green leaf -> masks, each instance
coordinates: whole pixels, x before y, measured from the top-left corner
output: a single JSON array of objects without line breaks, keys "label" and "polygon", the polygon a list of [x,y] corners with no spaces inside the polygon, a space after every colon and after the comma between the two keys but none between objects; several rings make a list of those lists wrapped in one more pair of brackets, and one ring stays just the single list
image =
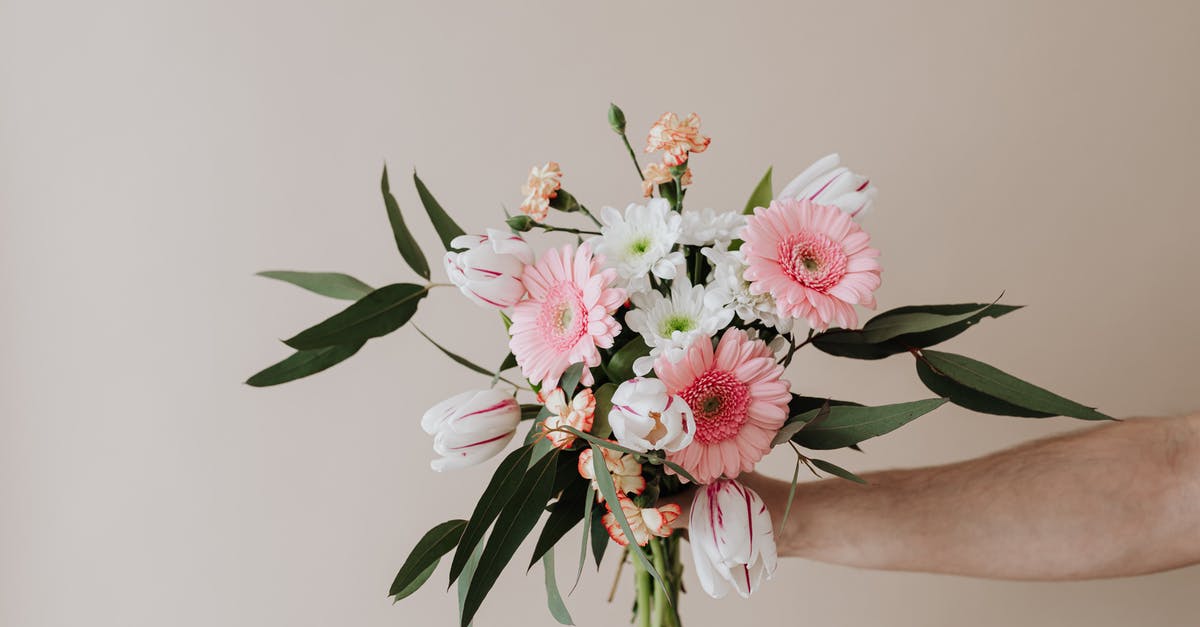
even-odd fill
[{"label": "green leaf", "polygon": [[375,289],[359,280],[347,274],[330,272],[309,272],[279,270],[258,272],[258,276],[284,281],[320,295],[343,300],[358,300]]},{"label": "green leaf", "polygon": [[649,355],[651,350],[640,336],[636,336],[615,352],[605,365],[603,366],[610,380],[619,383],[634,378],[633,365],[638,358]]},{"label": "green leaf", "polygon": [[[824,422],[828,417],[833,406],[831,400],[825,400],[817,408],[806,411],[798,415],[792,415],[776,433],[771,444],[774,447],[790,441],[800,431],[807,428],[812,428]],[[789,402],[789,408],[793,404]]]},{"label": "green leaf", "polygon": [[572,593],[578,584],[581,578],[583,568],[587,558],[589,537],[591,535],[593,514],[595,503],[596,487],[589,481],[587,486],[586,493],[582,506],[583,510],[583,531],[581,535],[581,545],[578,566],[576,575],[572,589]]},{"label": "green leaf", "polygon": [[599,491],[604,497],[606,503],[614,504],[610,509],[625,535],[628,542],[627,547],[630,553],[637,559],[644,569],[650,573],[666,593],[670,597],[670,591],[661,575],[647,557],[643,549],[638,544],[621,507],[615,505],[619,503],[612,477],[608,470],[601,451],[596,441],[591,442],[593,469]]},{"label": "green leaf", "polygon": [[353,343],[300,351],[275,364],[264,369],[250,377],[245,383],[255,387],[267,387],[306,377],[329,368],[351,357],[364,345],[365,340]]},{"label": "green leaf", "polygon": [[284,342],[297,350],[305,350],[358,342],[388,334],[404,325],[416,311],[419,302],[428,292],[428,287],[402,283],[379,288],[330,318],[307,329]]},{"label": "green leaf", "polygon": [[553,485],[558,451],[557,448],[529,468],[518,485],[514,496],[501,512],[488,539],[466,596],[461,619],[462,627],[468,625],[503,569],[514,555],[523,540],[535,526],[548,499]]},{"label": "green leaf", "polygon": [[493,376],[495,373],[475,364],[464,358],[450,351],[435,341],[418,327],[414,327],[418,332],[422,336],[437,348],[444,354],[457,363],[469,369],[485,376]]},{"label": "green leaf", "polygon": [[581,362],[571,365],[559,379],[558,386],[562,388],[569,400],[573,395],[580,382],[585,365]]},{"label": "green leaf", "polygon": [[544,573],[544,578],[547,595],[548,608],[551,614],[560,625],[575,625],[563,600],[557,584],[554,554],[552,549],[542,558]]},{"label": "green leaf", "polygon": [[[842,448],[890,432],[944,404],[948,399],[938,398],[874,407],[842,406],[830,406],[828,417],[819,424],[799,430],[793,438],[793,442],[806,448],[820,450]],[[811,421],[821,409],[810,411],[799,419]]]},{"label": "green leaf", "polygon": [[769,167],[764,175],[755,188],[747,202],[743,212],[745,214],[751,214],[756,207],[768,207],[773,198],[773,188],[772,179],[773,167]]},{"label": "green leaf", "polygon": [[381,180],[381,189],[388,217],[393,233],[395,242],[400,253],[408,265],[419,275],[427,280],[430,278],[430,268],[424,254],[404,222],[403,216],[398,204],[391,192],[386,165],[385,164]]},{"label": "green leaf", "polygon": [[467,593],[471,582],[477,569],[484,546],[480,543],[471,554],[462,570],[458,580],[457,593],[458,609],[460,620],[463,615],[463,611]]},{"label": "green leaf", "polygon": [[593,417],[593,424],[590,432],[598,438],[607,438],[611,436],[612,430],[609,420],[609,415],[612,405],[611,399],[618,386],[613,383],[607,383],[594,390],[595,406]]},{"label": "green leaf", "polygon": [[858,403],[847,401],[817,397],[809,397],[792,393],[788,407],[789,417],[788,423],[792,422],[794,417],[812,410],[821,408],[827,404],[834,406],[863,406]]},{"label": "green leaf", "polygon": [[462,228],[458,226],[455,222],[436,200],[414,170],[413,179],[419,197],[446,251],[452,250],[451,242],[454,238],[465,234]]},{"label": "green leaf", "polygon": [[927,311],[891,312],[887,315],[881,315],[873,318],[866,323],[862,330],[864,338],[867,342],[877,344],[904,335],[931,331],[970,320],[996,304],[992,302],[966,312],[955,315],[938,314]]},{"label": "green leaf", "polygon": [[852,472],[842,468],[830,462],[818,459],[810,458],[810,462],[818,468],[832,475],[860,484],[866,484],[869,483]]},{"label": "green leaf", "polygon": [[501,512],[503,508],[516,494],[532,453],[532,446],[526,445],[511,452],[502,460],[486,488],[481,495],[464,530],[451,564],[449,579],[451,585],[459,576],[476,546],[483,538],[488,528]]},{"label": "green leaf", "polygon": [[1056,414],[1035,411],[1009,403],[962,385],[934,371],[929,365],[918,357],[915,361],[918,377],[927,388],[940,396],[949,398],[950,402],[965,408],[985,414],[1038,418],[1052,417]]},{"label": "green leaf", "polygon": [[421,587],[432,575],[438,565],[440,560],[432,563],[406,586],[397,592],[391,597],[394,604],[409,596]]},{"label": "green leaf", "polygon": [[[583,498],[586,491],[584,485],[577,485],[577,489],[564,491],[563,495],[555,502],[539,536],[529,565],[530,569],[572,529],[584,518]],[[566,457],[562,457],[571,462],[572,467],[576,465],[575,461]],[[574,475],[579,476],[576,471]]]},{"label": "green leaf", "polygon": [[510,351],[497,370],[491,373],[492,377],[491,385],[495,386],[504,371],[513,368],[517,366],[515,357]]},{"label": "green leaf", "polygon": [[[590,535],[594,560],[598,571],[601,565],[603,557],[611,541],[611,539],[606,529],[603,525],[602,519],[603,513],[596,515],[593,511],[592,520],[592,525],[590,531]],[[593,509],[599,509],[603,507],[593,503]]]},{"label": "green leaf", "polygon": [[[961,304],[908,306],[883,312],[867,322],[863,330],[834,329],[815,335],[812,341],[813,345],[824,352],[837,356],[871,360],[885,358],[892,355],[907,352],[912,348],[922,348],[943,342],[960,334],[986,318],[996,318],[1020,309],[1020,306],[994,304],[965,303]],[[917,332],[906,332],[888,339],[877,341],[879,337],[886,335],[885,330],[894,330],[908,323],[913,329],[931,326],[935,328]],[[868,334],[868,328],[876,330]]]},{"label": "green leaf", "polygon": [[451,520],[433,527],[418,542],[400,569],[389,591],[389,595],[400,599],[414,592],[429,576],[441,557],[457,545],[467,521],[463,520]]},{"label": "green leaf", "polygon": [[800,467],[803,459],[797,450],[797,456],[793,476],[790,483],[789,491],[782,520],[779,527],[781,530],[786,529],[786,525],[790,515],[790,511],[792,507],[798,482]]},{"label": "green leaf", "polygon": [[982,362],[956,354],[933,351],[922,351],[921,357],[938,373],[964,386],[1005,402],[1039,412],[1090,420],[1112,420],[1109,416],[1012,376]]}]

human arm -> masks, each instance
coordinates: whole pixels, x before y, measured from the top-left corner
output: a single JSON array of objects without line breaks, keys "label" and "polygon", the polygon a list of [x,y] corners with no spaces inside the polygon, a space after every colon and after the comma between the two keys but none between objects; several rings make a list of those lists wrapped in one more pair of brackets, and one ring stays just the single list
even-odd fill
[{"label": "human arm", "polygon": [[761,495],[773,515],[780,554],[864,568],[942,573],[991,578],[1034,580],[1072,580],[1137,575],[1200,563],[1200,413],[1188,417],[1129,420],[1035,442],[973,460],[933,467],[865,474],[866,487],[838,479],[800,483],[786,528],[780,528],[791,483],[752,474],[738,478]]}]

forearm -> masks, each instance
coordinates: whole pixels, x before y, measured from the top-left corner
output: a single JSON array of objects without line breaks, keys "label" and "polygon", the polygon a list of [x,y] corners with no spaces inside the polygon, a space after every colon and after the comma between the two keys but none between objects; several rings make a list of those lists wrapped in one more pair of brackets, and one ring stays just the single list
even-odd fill
[{"label": "forearm", "polygon": [[1125,576],[1163,570],[1200,562],[1200,419],[1200,415],[1185,418],[1134,420],[1035,443],[974,460],[931,468],[867,474],[868,487],[836,479],[800,484],[786,528],[779,528],[790,483],[751,475],[745,481],[763,496],[776,519],[776,537],[782,554],[866,568],[946,573],[995,578],[1055,580]]}]

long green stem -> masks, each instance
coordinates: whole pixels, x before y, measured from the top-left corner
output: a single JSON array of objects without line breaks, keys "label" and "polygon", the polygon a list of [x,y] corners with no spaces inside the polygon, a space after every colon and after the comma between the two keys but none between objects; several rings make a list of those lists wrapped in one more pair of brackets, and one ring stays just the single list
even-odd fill
[{"label": "long green stem", "polygon": [[632,560],[635,570],[635,582],[637,598],[637,617],[639,627],[652,627],[651,622],[651,599],[653,584],[652,578],[650,574],[642,565],[640,560]]},{"label": "long green stem", "polygon": [[[666,590],[661,586],[655,586],[654,593],[653,614],[655,627],[665,627],[670,624],[668,617],[670,611]],[[655,569],[664,577],[668,578],[668,586],[674,586],[670,579],[670,571],[667,567],[663,544],[664,540],[657,538],[651,538],[649,542],[651,550]]]},{"label": "long green stem", "polygon": [[644,176],[635,152],[630,143],[625,133],[621,132],[621,137],[634,165],[640,179],[644,181]]}]

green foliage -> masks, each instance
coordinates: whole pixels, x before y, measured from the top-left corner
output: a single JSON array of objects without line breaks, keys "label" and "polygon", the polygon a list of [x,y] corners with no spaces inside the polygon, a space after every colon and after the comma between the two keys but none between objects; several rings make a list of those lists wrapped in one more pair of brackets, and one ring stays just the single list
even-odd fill
[{"label": "green foliage", "polygon": [[573,621],[559,591],[556,576],[554,553],[552,549],[542,557],[544,572],[544,579],[547,595],[548,610],[558,623],[565,625],[574,625]]},{"label": "green foliage", "polygon": [[810,458],[810,462],[819,469],[832,475],[860,484],[868,484],[865,480],[853,473],[830,462],[819,459]]},{"label": "green foliage", "polygon": [[614,484],[599,446],[595,441],[591,441],[593,469],[597,485],[606,502],[613,505],[610,509],[628,540],[628,550],[646,571],[650,573],[663,589],[669,594],[669,590],[664,579],[647,557],[643,549],[638,544],[621,507],[617,506],[618,500]]},{"label": "green foliage", "polygon": [[612,433],[612,428],[609,422],[609,416],[612,406],[611,398],[619,385],[613,383],[605,383],[594,390],[595,404],[593,423],[590,433],[599,438],[609,438]]},{"label": "green foliage", "polygon": [[586,490],[584,501],[581,505],[583,509],[583,531],[581,535],[581,545],[578,566],[574,584],[572,590],[578,585],[586,559],[588,550],[589,537],[591,534],[596,493],[596,487],[589,481]]},{"label": "green foliage", "polygon": [[393,233],[395,242],[401,255],[411,268],[419,275],[427,280],[430,278],[430,268],[424,254],[404,222],[403,216],[395,197],[391,194],[386,164],[381,179],[381,189],[388,217]]},{"label": "green foliage", "polygon": [[[941,406],[947,399],[938,398],[874,407],[850,406],[829,406],[827,417],[821,421],[798,429],[791,438],[793,442],[806,448],[819,450],[843,448],[892,431]],[[823,409],[816,409],[798,417],[797,421],[803,423],[813,420]],[[789,423],[789,427],[798,423]]]},{"label": "green foliage", "polygon": [[773,199],[773,186],[772,179],[773,167],[769,167],[764,175],[754,189],[745,206],[743,214],[751,214],[756,207],[767,207]]},{"label": "green foliage", "polygon": [[421,202],[444,247],[447,251],[452,250],[451,241],[458,236],[466,234],[462,228],[454,221],[433,196],[414,170],[413,180]]},{"label": "green foliage", "polygon": [[[529,566],[530,569],[572,529],[584,518],[584,497],[587,491],[583,484],[575,484],[570,486],[553,505],[537,541]],[[573,457],[563,457],[560,461],[565,460],[575,467],[577,458]],[[579,477],[578,472],[573,472],[574,477]],[[561,467],[558,472],[563,473]]]},{"label": "green foliage", "polygon": [[467,592],[460,623],[464,627],[468,625],[504,568],[512,558],[522,542],[535,526],[546,503],[550,497],[554,479],[558,451],[555,449],[529,467],[520,481],[512,498],[503,508],[490,534]]},{"label": "green foliage", "polygon": [[614,352],[610,358],[602,366],[611,381],[619,383],[634,378],[633,365],[636,360],[650,354],[651,349],[639,335],[633,337],[630,341]]},{"label": "green foliage", "polygon": [[428,292],[428,288],[420,285],[402,283],[381,287],[349,306],[341,312],[285,341],[290,346],[299,350],[306,350],[353,343],[388,334],[404,325],[416,311],[419,302]]},{"label": "green foliage", "polygon": [[343,300],[357,300],[370,293],[374,288],[359,280],[347,274],[330,272],[309,272],[279,270],[258,272],[258,276],[284,281],[320,295]]},{"label": "green foliage", "polygon": [[814,335],[811,343],[820,350],[832,355],[859,359],[874,360],[934,345],[955,337],[986,318],[996,318],[1021,308],[1017,306],[996,304],[965,303],[961,304],[908,306],[887,311],[875,316],[865,324],[862,330],[833,329]]},{"label": "green foliage", "polygon": [[453,583],[463,570],[476,546],[483,538],[488,528],[517,491],[532,454],[532,446],[525,445],[507,455],[498,466],[489,483],[479,498],[468,522],[451,563],[449,583]]},{"label": "green foliage", "polygon": [[1112,420],[1109,416],[1024,381],[982,362],[960,355],[934,351],[922,351],[920,357],[937,373],[963,386],[1013,405],[1038,412],[1071,417],[1087,420]]},{"label": "green foliage", "polygon": [[389,591],[389,595],[398,600],[407,597],[418,589],[430,576],[442,557],[457,545],[467,523],[463,520],[450,520],[436,526],[427,532],[418,542],[400,569]]},{"label": "green foliage", "polygon": [[948,398],[952,403],[977,412],[988,414],[1036,418],[1052,417],[1056,414],[1035,411],[1009,403],[962,385],[947,377],[936,372],[922,359],[916,358],[915,363],[918,376],[925,386],[939,396]]},{"label": "green foliage", "polygon": [[306,377],[329,368],[351,357],[364,345],[365,340],[352,343],[299,351],[279,362],[262,370],[249,378],[245,383],[255,387],[267,387]]},{"label": "green foliage", "polygon": [[452,360],[468,369],[483,375],[490,377],[496,374],[450,351],[435,341],[422,330],[414,326],[420,335],[430,342],[435,347]]}]

